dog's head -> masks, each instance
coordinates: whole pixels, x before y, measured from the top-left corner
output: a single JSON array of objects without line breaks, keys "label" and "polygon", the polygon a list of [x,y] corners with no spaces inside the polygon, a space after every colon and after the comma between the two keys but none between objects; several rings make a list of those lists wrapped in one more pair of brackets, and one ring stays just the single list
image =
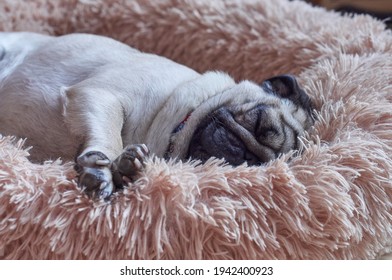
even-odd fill
[{"label": "dog's head", "polygon": [[216,97],[212,110],[201,118],[193,134],[190,138],[187,153],[185,157],[205,161],[211,157],[222,158],[232,165],[239,165],[246,162],[250,165],[256,165],[267,162],[276,158],[281,154],[297,149],[299,145],[297,138],[312,126],[313,122],[311,101],[307,94],[302,90],[293,76],[286,75],[275,77],[265,81],[260,86],[249,82],[242,82]]}]

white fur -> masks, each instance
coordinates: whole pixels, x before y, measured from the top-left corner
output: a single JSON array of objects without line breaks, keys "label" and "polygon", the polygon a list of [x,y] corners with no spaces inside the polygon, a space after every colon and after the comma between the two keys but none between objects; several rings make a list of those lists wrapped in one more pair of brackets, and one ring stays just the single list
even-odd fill
[{"label": "white fur", "polygon": [[[123,144],[134,143],[146,143],[152,151],[156,150],[156,135],[149,139],[145,139],[157,114],[177,87],[185,82],[200,77],[195,71],[158,56],[141,53],[127,46],[108,38],[82,34],[69,35],[56,38],[30,33],[0,33],[0,43],[5,49],[5,54],[0,63],[0,133],[17,135],[28,139],[28,144],[34,146],[32,153],[33,158],[39,160],[61,157],[69,160],[75,156],[81,141],[91,142],[86,149],[103,148],[110,158],[121,152]],[[159,128],[174,127],[179,120],[171,116],[166,120],[160,120]],[[123,136],[120,145],[112,150],[111,145],[121,137],[121,129]],[[113,124],[117,123],[125,125],[114,129]]]},{"label": "white fur", "polygon": [[202,118],[211,111],[221,105],[240,104],[260,100],[264,103],[280,103],[282,99],[266,93],[259,86],[247,81],[237,84],[227,74],[216,72],[208,72],[202,75],[184,66],[159,56],[142,53],[123,44],[105,37],[83,34],[75,34],[58,37],[52,37],[30,33],[0,33],[0,45],[4,51],[0,65],[0,132],[27,138],[27,143],[32,146],[32,160],[54,159],[59,157],[68,160],[77,156],[79,145],[84,145],[79,154],[84,154],[90,151],[100,151],[113,161],[127,144],[145,143],[152,152],[159,156],[163,156],[168,146],[171,132],[188,113],[193,112],[186,128],[175,136],[177,143],[171,156],[184,157],[193,131]]}]

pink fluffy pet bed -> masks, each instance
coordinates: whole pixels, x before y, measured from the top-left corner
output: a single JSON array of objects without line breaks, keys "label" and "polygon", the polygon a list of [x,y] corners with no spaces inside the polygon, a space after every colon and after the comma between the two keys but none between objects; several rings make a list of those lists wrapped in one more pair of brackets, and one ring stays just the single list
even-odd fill
[{"label": "pink fluffy pet bed", "polygon": [[290,73],[297,75],[305,90],[310,94],[318,112],[318,119],[312,131],[303,139],[302,153],[283,156],[265,166],[255,167],[240,166],[235,168],[213,159],[203,165],[193,162],[177,162],[150,158],[142,178],[123,192],[114,195],[109,203],[91,201],[76,185],[72,163],[59,161],[34,164],[28,161],[28,152],[22,141],[4,135],[0,141],[0,259],[372,259],[392,250],[392,36],[383,23],[368,16],[344,16],[297,1],[274,0],[254,1],[169,0],[151,1],[123,1],[41,0],[27,1],[3,0],[0,4],[0,31],[33,31],[58,35],[73,32],[86,32],[110,36],[142,50],[163,55],[202,72],[211,69],[226,71],[237,79],[249,79],[260,81],[275,74]]}]

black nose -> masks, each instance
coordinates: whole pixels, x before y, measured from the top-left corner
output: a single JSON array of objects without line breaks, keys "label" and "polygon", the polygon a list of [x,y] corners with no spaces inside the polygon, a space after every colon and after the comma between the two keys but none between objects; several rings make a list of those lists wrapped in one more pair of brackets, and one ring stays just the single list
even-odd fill
[{"label": "black nose", "polygon": [[263,82],[260,86],[268,93],[275,94],[283,98],[286,98],[290,100],[295,104],[301,107],[310,112],[313,108],[312,103],[309,97],[305,92],[299,85],[295,77],[291,75],[279,75],[281,76],[276,76],[269,79]]}]

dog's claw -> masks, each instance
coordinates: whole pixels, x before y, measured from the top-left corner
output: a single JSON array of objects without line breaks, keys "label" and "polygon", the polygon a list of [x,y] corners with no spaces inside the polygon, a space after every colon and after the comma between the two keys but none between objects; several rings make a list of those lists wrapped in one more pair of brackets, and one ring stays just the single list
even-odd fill
[{"label": "dog's claw", "polygon": [[102,189],[99,193],[99,198],[104,199],[108,198],[112,193],[112,192],[105,189],[103,191]]},{"label": "dog's claw", "polygon": [[134,160],[134,164],[137,170],[138,169],[142,169],[142,163],[138,160],[140,159],[135,158]]},{"label": "dog's claw", "polygon": [[112,173],[110,169],[110,160],[103,153],[99,152],[89,152],[85,154],[78,157],[76,161],[75,170],[79,173],[78,180],[78,185],[91,197],[106,198],[110,196],[114,189],[112,178]]},{"label": "dog's claw", "polygon": [[123,182],[127,184],[131,183],[131,181],[128,177],[124,176],[122,178]]},{"label": "dog's claw", "polygon": [[145,153],[143,153],[145,152],[140,149],[137,149],[136,151],[137,155],[141,158],[143,158]]},{"label": "dog's claw", "polygon": [[149,151],[148,147],[144,144],[141,144],[140,147],[141,150],[137,150],[139,151],[140,151],[140,152],[139,156],[144,159],[144,158],[148,156],[150,152]]},{"label": "dog's claw", "polygon": [[106,188],[108,184],[107,182],[102,182],[99,188],[101,190]]},{"label": "dog's claw", "polygon": [[94,163],[97,165],[102,166],[109,166],[110,164],[110,160],[106,159],[108,160],[104,159],[106,160],[98,160]]},{"label": "dog's claw", "polygon": [[[142,144],[138,144],[136,145],[128,145],[124,150],[122,154],[115,160],[113,165],[119,174],[122,179],[122,184],[126,184],[131,181],[134,181],[143,169],[144,167],[146,157],[149,155],[149,151],[146,145]],[[129,179],[124,181],[124,177]]]}]

